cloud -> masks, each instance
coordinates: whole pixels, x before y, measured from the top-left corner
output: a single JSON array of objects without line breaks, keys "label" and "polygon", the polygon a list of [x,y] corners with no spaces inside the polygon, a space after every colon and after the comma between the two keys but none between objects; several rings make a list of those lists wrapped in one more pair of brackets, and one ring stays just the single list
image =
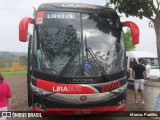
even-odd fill
[{"label": "cloud", "polygon": [[[27,1],[21,0],[15,0],[17,1],[11,0],[1,0],[0,9],[1,7],[0,16],[0,21],[1,33],[0,38],[1,42],[0,47],[0,51],[23,51],[27,52],[27,48],[28,44],[19,42],[18,37],[19,35],[18,28],[20,20],[24,17],[33,17],[33,7],[37,8],[40,4],[45,3],[62,2],[76,2],[77,4],[77,1],[73,0],[36,0],[25,0]],[[105,0],[78,0],[79,3],[89,3],[93,4],[104,5],[105,4]]]},{"label": "cloud", "polygon": [[[91,4],[104,5],[106,4],[106,0],[77,0],[79,1],[73,0],[15,0],[0,0],[1,1],[0,8],[1,8],[0,15],[0,26],[1,30],[0,41],[1,41],[0,48],[0,52],[1,50],[16,51],[27,51],[27,48],[28,44],[19,42],[18,37],[19,36],[18,32],[18,28],[20,20],[24,17],[33,17],[33,7],[37,8],[40,4],[44,3],[63,2],[70,2],[68,1],[75,3],[86,3]],[[136,49],[139,50],[144,50],[156,52],[156,42],[155,34],[153,29],[148,28],[148,24],[146,19],[140,20],[137,17],[136,19],[132,17],[128,18],[125,18],[123,15],[123,21],[126,20],[130,20],[136,22],[140,28],[141,32],[140,37],[140,44],[136,46]],[[150,45],[150,47],[147,46]]]}]

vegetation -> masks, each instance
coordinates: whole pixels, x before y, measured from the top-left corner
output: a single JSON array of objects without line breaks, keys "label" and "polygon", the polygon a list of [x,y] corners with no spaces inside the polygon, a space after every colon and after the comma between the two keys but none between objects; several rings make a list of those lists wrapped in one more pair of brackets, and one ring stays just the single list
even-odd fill
[{"label": "vegetation", "polygon": [[26,53],[16,52],[6,52],[2,51],[4,52],[0,52],[0,72],[9,72],[22,71],[26,71],[27,62],[27,58]]},{"label": "vegetation", "polygon": [[131,34],[129,29],[126,30],[128,31],[124,33],[124,37],[125,47],[126,51],[130,51],[135,49],[135,47],[132,43],[132,39],[131,41],[132,37],[131,39]]},{"label": "vegetation", "polygon": [[35,18],[36,17],[36,13],[37,11],[35,7],[33,7],[33,17]]},{"label": "vegetation", "polygon": [[4,77],[18,76],[26,76],[27,75],[27,71],[25,70],[26,71],[22,71],[10,72],[1,72]]},{"label": "vegetation", "polygon": [[[141,20],[144,17],[148,18],[151,22],[149,23],[153,23],[153,26],[155,30],[157,41],[157,46],[158,58],[160,58],[160,1],[158,0],[109,0],[109,3],[107,0],[107,7],[110,4],[114,4],[116,10],[118,10],[118,12],[123,13],[128,17],[129,16],[135,16],[140,18]],[[152,24],[149,25],[152,26]]]},{"label": "vegetation", "polygon": [[16,62],[23,64],[23,66],[27,64],[26,62],[27,58],[27,57],[26,53],[22,52],[12,52],[0,51],[0,68],[4,67],[3,66],[7,67],[11,66],[11,63]]}]

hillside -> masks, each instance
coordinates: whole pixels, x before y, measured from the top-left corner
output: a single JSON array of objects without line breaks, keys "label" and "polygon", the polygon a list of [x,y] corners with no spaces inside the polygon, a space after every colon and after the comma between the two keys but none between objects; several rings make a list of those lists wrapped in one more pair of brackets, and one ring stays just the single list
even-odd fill
[{"label": "hillside", "polygon": [[7,63],[11,63],[17,61],[18,61],[20,56],[27,56],[27,53],[23,52],[12,52],[4,51],[0,51],[0,62]]}]

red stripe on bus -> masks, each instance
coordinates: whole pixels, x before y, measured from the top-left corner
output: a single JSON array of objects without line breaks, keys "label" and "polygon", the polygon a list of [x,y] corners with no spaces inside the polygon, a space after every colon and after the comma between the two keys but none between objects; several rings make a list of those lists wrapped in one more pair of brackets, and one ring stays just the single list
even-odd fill
[{"label": "red stripe on bus", "polygon": [[92,87],[86,85],[84,86],[80,84],[67,84],[52,82],[40,79],[36,79],[36,86],[45,90],[47,90],[53,92],[64,94],[92,94],[96,92],[91,88]]},{"label": "red stripe on bus", "polygon": [[103,114],[117,112],[121,112],[125,110],[126,106],[126,104],[121,105],[120,107],[116,108],[116,106],[109,106],[99,107],[83,108],[46,108],[47,112],[43,111],[42,111],[38,108],[32,107],[34,108],[32,108],[34,112],[41,112],[44,117],[47,116],[68,116],[83,115],[90,115]]}]

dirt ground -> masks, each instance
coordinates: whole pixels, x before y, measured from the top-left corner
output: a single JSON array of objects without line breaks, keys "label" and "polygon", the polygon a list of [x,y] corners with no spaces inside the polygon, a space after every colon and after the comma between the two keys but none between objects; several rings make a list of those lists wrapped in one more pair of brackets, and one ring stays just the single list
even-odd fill
[{"label": "dirt ground", "polygon": [[[13,76],[15,77],[10,77],[6,78],[6,80],[9,84],[11,88],[12,92],[11,106],[11,110],[14,111],[28,111],[32,110],[27,106],[27,90],[26,77],[18,76]],[[17,118],[19,117],[13,118],[8,118],[8,120],[41,120],[129,120],[127,119],[132,120],[150,120],[150,118],[142,117],[99,117],[101,116],[97,117],[93,116],[95,117],[77,117],[53,118]],[[127,92],[127,107],[126,111],[143,111],[144,105],[140,103],[136,104],[133,102],[134,98],[133,97],[134,93],[133,89],[128,89]]]}]

